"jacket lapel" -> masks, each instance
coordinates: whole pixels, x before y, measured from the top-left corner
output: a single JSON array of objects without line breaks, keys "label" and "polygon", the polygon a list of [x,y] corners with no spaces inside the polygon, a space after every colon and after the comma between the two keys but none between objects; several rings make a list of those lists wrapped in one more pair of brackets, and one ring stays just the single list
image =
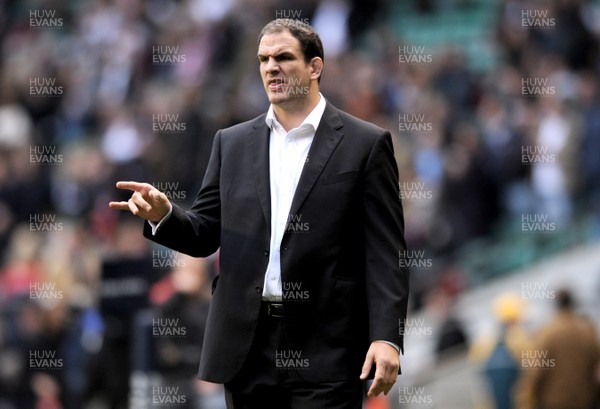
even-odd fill
[{"label": "jacket lapel", "polygon": [[269,139],[270,131],[265,121],[265,115],[261,115],[256,120],[251,131],[247,137],[248,149],[251,161],[251,169],[253,173],[258,195],[268,229],[267,231],[270,232],[271,224],[271,210],[270,187],[269,158]]},{"label": "jacket lapel", "polygon": [[312,188],[339,142],[341,141],[343,134],[340,130],[343,125],[336,109],[328,102],[323,116],[317,129],[305,163],[295,192],[290,211],[290,214],[295,215],[299,213],[299,210]]}]

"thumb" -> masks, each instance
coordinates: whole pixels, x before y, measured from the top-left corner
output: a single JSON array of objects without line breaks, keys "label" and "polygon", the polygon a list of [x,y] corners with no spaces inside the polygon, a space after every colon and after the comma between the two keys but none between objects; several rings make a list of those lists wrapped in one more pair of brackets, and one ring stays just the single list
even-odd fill
[{"label": "thumb", "polygon": [[366,356],[362,369],[360,377],[361,380],[365,380],[368,376],[370,371],[373,364],[373,360],[372,358],[371,351],[369,351]]}]

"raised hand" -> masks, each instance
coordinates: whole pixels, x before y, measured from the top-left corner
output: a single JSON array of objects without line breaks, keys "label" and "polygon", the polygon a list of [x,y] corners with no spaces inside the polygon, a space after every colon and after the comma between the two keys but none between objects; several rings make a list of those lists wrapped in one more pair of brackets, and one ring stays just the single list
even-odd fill
[{"label": "raised hand", "polygon": [[113,201],[109,203],[109,208],[120,210],[129,210],[133,214],[147,220],[154,222],[158,222],[168,214],[172,206],[166,195],[150,184],[130,181],[128,182],[120,181],[116,184],[116,188],[133,191],[131,198],[127,201],[123,201],[117,202]]}]

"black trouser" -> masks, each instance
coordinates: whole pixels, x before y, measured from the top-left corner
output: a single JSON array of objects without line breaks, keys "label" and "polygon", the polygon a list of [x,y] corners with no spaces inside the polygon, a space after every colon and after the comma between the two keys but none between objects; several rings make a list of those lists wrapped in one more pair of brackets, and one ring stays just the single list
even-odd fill
[{"label": "black trouser", "polygon": [[241,370],[231,382],[225,384],[225,396],[228,409],[362,409],[362,383],[357,373],[355,381],[347,381],[320,383],[312,383],[297,376],[297,371],[310,370],[310,361],[301,358],[292,360],[295,365],[291,367],[285,365],[286,359],[298,352],[289,350],[285,334],[282,312],[279,308],[268,308],[268,303],[263,303],[256,334],[247,359]]}]

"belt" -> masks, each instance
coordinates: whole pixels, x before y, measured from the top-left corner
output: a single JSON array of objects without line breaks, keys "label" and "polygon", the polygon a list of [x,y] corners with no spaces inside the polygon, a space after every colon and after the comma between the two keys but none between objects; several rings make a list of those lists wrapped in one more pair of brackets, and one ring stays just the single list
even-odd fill
[{"label": "belt", "polygon": [[265,305],[265,311],[268,316],[275,318],[283,318],[284,316],[284,308],[283,303],[266,301],[262,303],[266,304]]}]

